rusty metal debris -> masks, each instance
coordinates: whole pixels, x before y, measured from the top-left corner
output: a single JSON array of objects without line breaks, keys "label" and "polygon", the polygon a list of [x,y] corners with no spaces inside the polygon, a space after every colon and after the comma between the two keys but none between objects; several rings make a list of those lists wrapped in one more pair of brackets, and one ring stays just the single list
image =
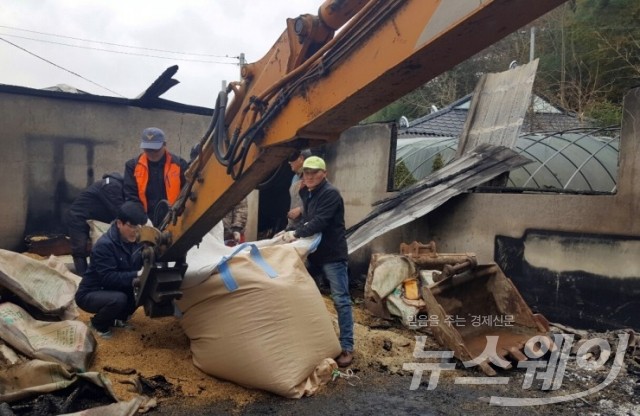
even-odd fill
[{"label": "rusty metal debris", "polygon": [[434,276],[434,282],[446,280],[457,274],[461,273],[477,265],[477,260],[474,253],[437,253],[435,242],[432,241],[427,244],[423,244],[415,241],[410,244],[401,243],[400,248],[400,254],[405,256],[411,260],[416,265],[418,269],[427,269],[438,270],[442,271]]},{"label": "rusty metal debris", "polygon": [[[435,315],[439,324],[430,327],[437,341],[454,352],[454,356],[464,362],[473,362],[479,365],[483,372],[488,375],[497,375],[490,363],[507,369],[511,367],[510,361],[525,361],[529,358],[522,352],[526,343],[535,338],[545,352],[553,348],[547,333],[549,329],[548,324],[542,315],[533,314],[516,288],[496,264],[477,266],[451,278],[421,289],[429,316]],[[496,345],[490,345],[489,340],[493,340]],[[465,323],[459,326],[458,322]]]},{"label": "rusty metal debris", "polygon": [[136,370],[132,368],[125,368],[123,369],[115,367],[110,366],[106,366],[102,368],[104,371],[122,375],[131,375],[136,373]]},{"label": "rusty metal debris", "polygon": [[[365,292],[365,306],[375,315],[388,318],[390,315],[383,298],[391,294],[388,289],[372,280],[389,278],[392,285],[399,282],[403,301],[414,308],[415,316],[408,319],[413,329],[428,328],[439,343],[454,353],[455,357],[467,364],[479,366],[484,373],[492,376],[497,374],[492,365],[508,369],[513,361],[523,361],[529,358],[524,352],[525,345],[546,351],[555,349],[548,334],[549,324],[543,316],[533,313],[511,281],[496,264],[478,265],[475,253],[437,254],[434,241],[427,244],[415,243],[400,245],[400,255],[374,255],[371,262]],[[419,300],[413,297],[414,285],[421,286]],[[382,273],[376,273],[376,268],[381,265]]]}]

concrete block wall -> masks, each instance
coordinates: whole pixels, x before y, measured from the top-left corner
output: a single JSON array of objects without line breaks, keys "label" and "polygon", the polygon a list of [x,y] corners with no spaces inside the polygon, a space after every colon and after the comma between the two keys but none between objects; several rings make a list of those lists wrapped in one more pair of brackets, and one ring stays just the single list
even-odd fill
[{"label": "concrete block wall", "polygon": [[155,110],[108,103],[92,102],[0,92],[0,111],[3,115],[0,125],[0,142],[3,148],[4,160],[0,167],[0,249],[20,249],[25,234],[45,232],[64,232],[63,217],[68,206],[79,192],[103,174],[112,171],[124,172],[124,162],[140,153],[138,140],[144,127],[155,126],[161,128],[167,133],[169,150],[188,160],[191,146],[200,140],[209,123],[209,117],[164,110]]},{"label": "concrete block wall", "polygon": [[[609,195],[600,195],[477,193],[459,195],[426,216],[380,236],[350,256],[352,278],[361,278],[366,272],[371,254],[378,252],[396,253],[400,243],[416,240],[423,242],[436,241],[438,251],[444,253],[475,252],[480,263],[495,262],[495,241],[497,235],[520,238],[530,229],[609,236],[640,236],[640,183],[637,179],[640,173],[640,89],[634,89],[625,96],[617,193]],[[328,146],[327,157],[330,179],[343,193],[348,227],[358,222],[372,210],[372,203],[387,196],[387,181],[393,156],[389,144],[395,145],[392,127],[383,125],[357,126],[346,131],[339,141]]]}]

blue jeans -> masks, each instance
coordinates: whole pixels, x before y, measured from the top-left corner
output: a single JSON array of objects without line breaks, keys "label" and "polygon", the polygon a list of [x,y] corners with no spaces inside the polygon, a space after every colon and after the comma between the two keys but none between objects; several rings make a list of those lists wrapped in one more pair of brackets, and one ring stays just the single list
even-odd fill
[{"label": "blue jeans", "polygon": [[354,350],[353,322],[351,300],[349,289],[347,261],[340,261],[336,262],[326,263],[321,266],[325,278],[329,283],[332,299],[337,313],[339,330],[339,338],[342,350],[350,351]]}]

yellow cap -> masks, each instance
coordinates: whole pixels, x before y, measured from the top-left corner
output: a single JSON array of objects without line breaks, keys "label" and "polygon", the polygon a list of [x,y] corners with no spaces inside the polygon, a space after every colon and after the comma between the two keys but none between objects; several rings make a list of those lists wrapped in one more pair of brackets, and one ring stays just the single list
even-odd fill
[{"label": "yellow cap", "polygon": [[317,156],[310,156],[304,160],[303,167],[303,169],[310,169],[321,170],[326,171],[326,166],[325,161],[321,158]]}]

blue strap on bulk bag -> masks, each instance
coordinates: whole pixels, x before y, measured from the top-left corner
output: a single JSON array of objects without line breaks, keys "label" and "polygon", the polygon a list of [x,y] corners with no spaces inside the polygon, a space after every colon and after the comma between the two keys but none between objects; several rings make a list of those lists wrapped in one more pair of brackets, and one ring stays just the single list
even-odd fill
[{"label": "blue strap on bulk bag", "polygon": [[311,245],[309,247],[308,252],[311,253],[315,252],[319,245],[321,241],[322,237],[322,233],[317,233],[312,241]]},{"label": "blue strap on bulk bag", "polygon": [[278,276],[277,272],[270,266],[262,256],[259,249],[255,244],[248,243],[244,243],[240,245],[228,256],[223,257],[217,267],[223,282],[228,291],[234,291],[238,288],[238,284],[233,277],[228,264],[229,260],[248,247],[250,247],[250,257],[270,278],[274,278]]}]

